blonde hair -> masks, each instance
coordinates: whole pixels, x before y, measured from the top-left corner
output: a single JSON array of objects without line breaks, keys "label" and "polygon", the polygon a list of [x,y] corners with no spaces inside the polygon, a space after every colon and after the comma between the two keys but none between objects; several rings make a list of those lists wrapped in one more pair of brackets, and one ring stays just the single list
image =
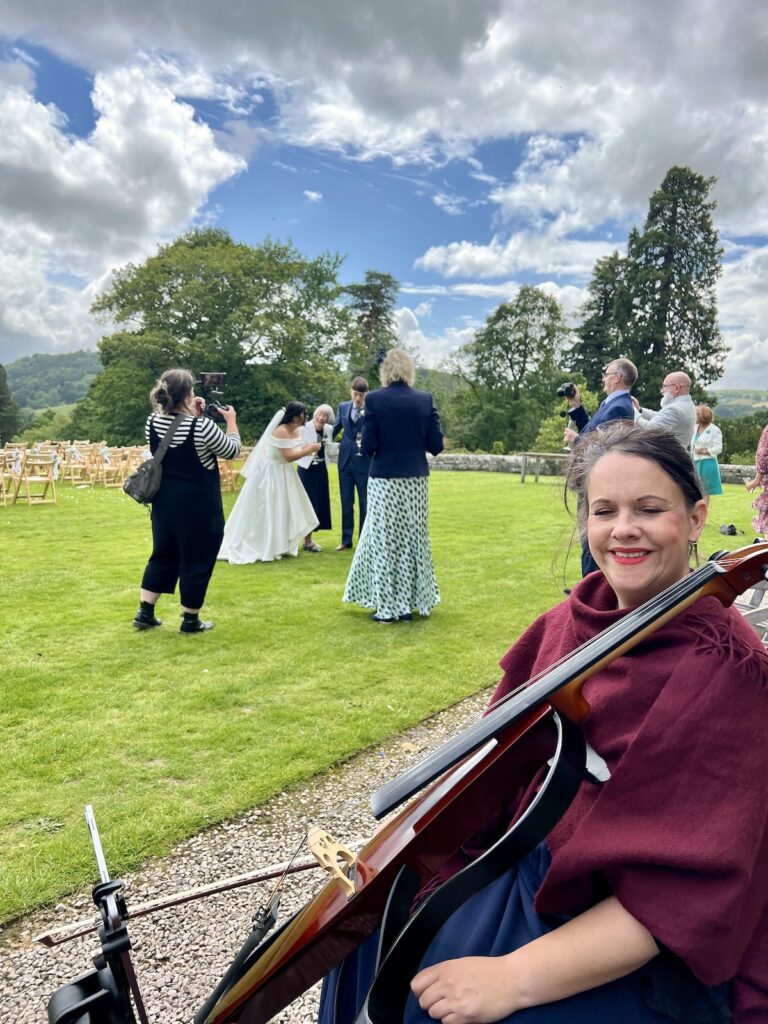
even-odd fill
[{"label": "blonde hair", "polygon": [[321,404],[314,409],[313,416],[319,412],[324,412],[327,416],[329,422],[333,422],[335,418],[334,409],[328,404]]},{"label": "blonde hair", "polygon": [[706,426],[712,423],[714,419],[714,414],[712,408],[705,404],[700,404],[696,406],[696,417],[699,422]]},{"label": "blonde hair", "polygon": [[388,351],[380,367],[380,379],[383,386],[387,386],[395,381],[401,381],[413,387],[416,369],[414,360],[404,349],[394,348]]}]

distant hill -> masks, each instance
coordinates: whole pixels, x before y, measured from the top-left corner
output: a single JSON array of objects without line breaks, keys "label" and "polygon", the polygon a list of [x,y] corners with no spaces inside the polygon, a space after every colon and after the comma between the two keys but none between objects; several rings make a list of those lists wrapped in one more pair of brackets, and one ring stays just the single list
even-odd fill
[{"label": "distant hill", "polygon": [[754,390],[712,389],[711,394],[717,400],[716,414],[719,418],[736,419],[765,411],[767,424],[768,422],[768,391]]},{"label": "distant hill", "polygon": [[74,352],[55,354],[38,354],[21,358],[5,366],[9,388],[18,407],[35,410],[73,403],[84,397],[92,380],[102,368],[97,352],[83,350]]}]

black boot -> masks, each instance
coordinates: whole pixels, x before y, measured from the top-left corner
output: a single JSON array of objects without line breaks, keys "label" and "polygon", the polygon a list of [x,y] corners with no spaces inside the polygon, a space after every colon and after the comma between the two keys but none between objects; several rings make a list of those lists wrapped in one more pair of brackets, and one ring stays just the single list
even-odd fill
[{"label": "black boot", "polygon": [[178,632],[185,633],[197,633],[210,630],[215,626],[212,622],[200,621],[198,613],[183,612],[183,619]]},{"label": "black boot", "polygon": [[162,620],[157,619],[154,613],[155,606],[149,602],[141,601],[138,612],[133,622],[134,628],[138,630],[146,630],[162,625]]}]

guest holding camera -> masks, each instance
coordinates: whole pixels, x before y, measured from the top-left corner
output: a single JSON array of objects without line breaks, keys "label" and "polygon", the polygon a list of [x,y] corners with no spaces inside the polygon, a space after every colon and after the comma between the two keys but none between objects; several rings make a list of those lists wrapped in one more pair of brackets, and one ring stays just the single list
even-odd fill
[{"label": "guest holding camera", "polygon": [[[328,472],[325,454],[332,439],[332,423],[334,419],[334,410],[330,405],[322,404],[315,409],[312,419],[302,429],[303,439],[308,443],[316,442],[321,446],[311,455],[307,455],[298,461],[298,475],[311,502],[318,521],[317,530],[328,530],[332,528]],[[313,531],[306,535],[302,546],[303,550],[319,554],[321,547],[313,540]]]},{"label": "guest holding camera", "polygon": [[428,467],[425,451],[437,456],[443,449],[443,432],[431,395],[414,389],[415,367],[413,359],[402,349],[391,349],[384,358],[380,370],[382,388],[369,394],[366,400],[361,449],[371,458],[368,488],[368,511],[346,584],[343,601],[373,609],[372,620],[379,623],[411,620],[413,608],[425,617],[441,599],[434,572],[428,528]]},{"label": "guest holding camera", "polygon": [[219,408],[226,427],[226,434],[203,412],[205,401],[194,394],[194,376],[186,369],[171,369],[162,374],[149,396],[156,409],[146,422],[145,435],[153,455],[170,428],[173,434],[162,464],[162,481],[151,510],[153,549],[142,579],[139,610],[132,625],[139,630],[153,629],[162,623],[155,615],[155,606],[161,593],[174,593],[178,580],[183,617],[179,632],[196,633],[212,629],[213,623],[200,620],[199,616],[224,532],[224,519],[217,457],[232,459],[239,455],[241,442],[237,429],[235,410],[231,406]]}]

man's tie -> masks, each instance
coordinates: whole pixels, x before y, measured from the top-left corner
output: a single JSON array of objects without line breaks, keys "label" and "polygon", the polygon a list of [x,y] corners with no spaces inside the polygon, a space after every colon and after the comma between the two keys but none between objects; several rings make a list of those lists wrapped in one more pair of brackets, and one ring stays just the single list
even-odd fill
[{"label": "man's tie", "polygon": [[351,412],[351,419],[353,424],[356,424],[358,419],[358,410],[356,406],[353,406]]}]

